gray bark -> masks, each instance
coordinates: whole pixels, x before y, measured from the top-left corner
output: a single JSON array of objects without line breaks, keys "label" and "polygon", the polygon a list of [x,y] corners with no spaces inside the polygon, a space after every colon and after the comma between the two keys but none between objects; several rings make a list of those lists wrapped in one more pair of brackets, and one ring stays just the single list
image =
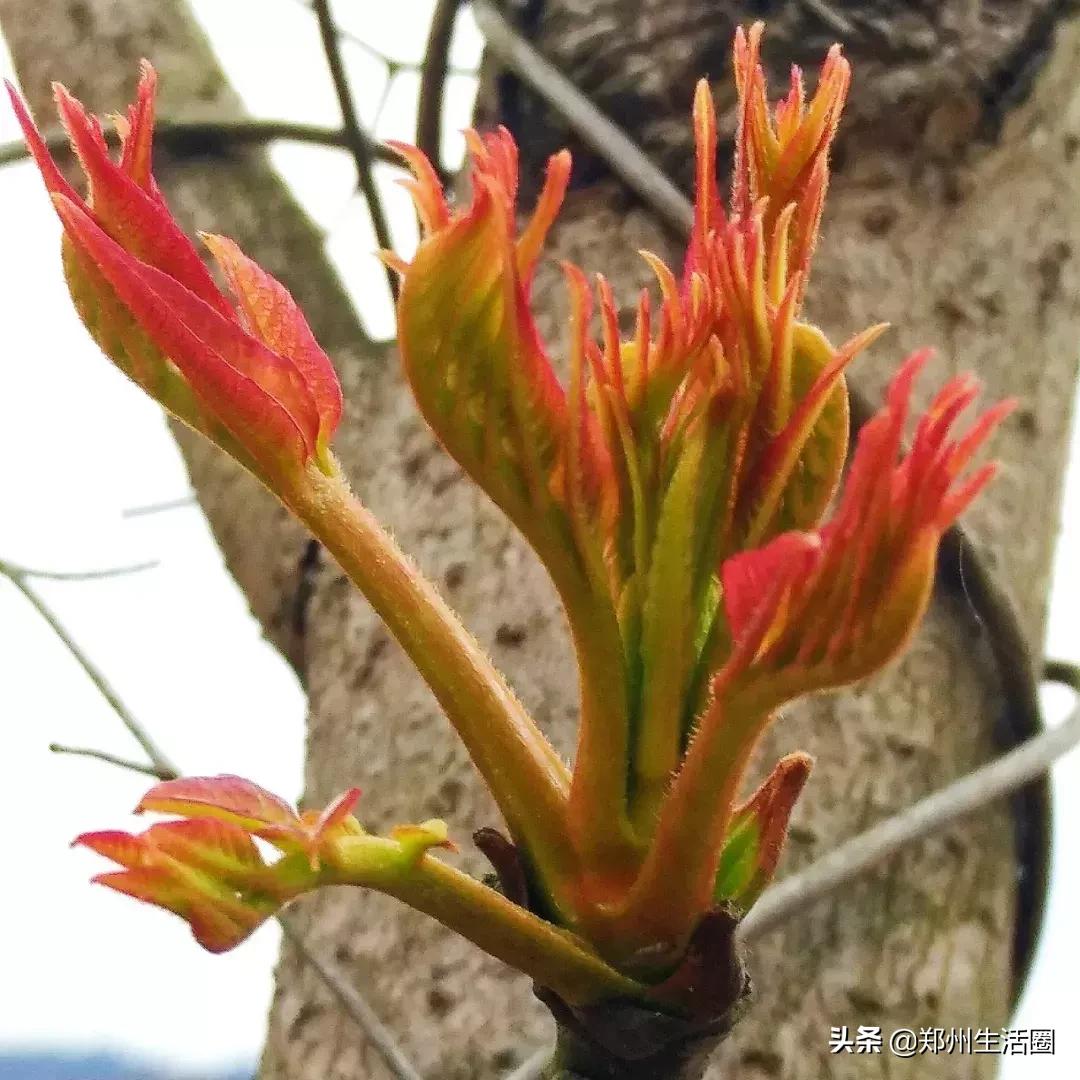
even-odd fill
[{"label": "gray bark", "polygon": [[[954,370],[975,368],[994,397],[1017,395],[1022,406],[994,443],[1003,473],[967,519],[982,549],[1013,588],[1035,648],[1041,642],[1080,327],[1076,250],[1080,235],[1080,101],[1073,80],[1080,30],[1050,1],[955,3],[832,3],[849,25],[856,80],[852,119],[842,144],[808,311],[836,340],[882,318],[898,328],[859,363],[853,377],[876,394],[905,350],[929,342],[943,350],[923,391]],[[1016,860],[1008,811],[999,807],[903,855],[762,943],[750,959],[759,999],[707,1075],[745,1079],[990,1076],[995,1058],[923,1057],[908,1066],[887,1057],[829,1056],[829,1025],[997,1027],[1007,1022]],[[576,693],[561,614],[543,574],[516,536],[435,446],[403,390],[392,356],[384,364],[357,349],[358,328],[325,262],[318,239],[257,152],[161,162],[161,181],[188,224],[230,233],[295,289],[342,373],[351,408],[336,447],[358,490],[447,594],[563,751],[572,750]],[[305,540],[236,470],[185,436],[191,477],[229,562],[268,632],[304,673],[310,701],[306,788],[313,802],[358,782],[371,824],[445,816],[459,839],[498,818],[448,727],[405,659],[334,566],[304,558]],[[849,835],[991,756],[998,692],[980,633],[962,599],[938,601],[910,654],[888,673],[855,691],[792,710],[767,738],[755,770],[795,746],[810,750],[819,762],[798,814],[783,869],[790,872]],[[314,942],[356,978],[429,1077],[488,1079],[552,1033],[525,980],[388,899],[341,890],[315,896],[296,912]],[[815,20],[810,3],[705,4],[700,0],[550,0],[528,5],[537,42],[682,178],[689,162],[687,117],[693,78],[707,71],[723,86],[732,19],[753,11],[773,16],[770,57],[802,59],[810,70],[837,30]],[[193,101],[235,107],[212,56],[179,0],[42,0],[28,19],[21,0],[0,0],[0,22],[35,111],[47,116],[47,80],[58,76],[103,112],[126,102],[138,56],[149,55],[161,70],[165,110],[181,113]],[[385,1075],[375,1055],[288,948],[281,960],[261,1080],[352,1080]],[[677,244],[583,154],[580,178],[553,241],[553,254],[606,273],[625,302],[646,275],[634,251],[648,247],[678,263]],[[566,137],[555,120],[509,80],[492,73],[481,106],[522,130],[526,170]],[[563,323],[561,289],[550,269],[537,283],[542,329],[556,343]]]}]

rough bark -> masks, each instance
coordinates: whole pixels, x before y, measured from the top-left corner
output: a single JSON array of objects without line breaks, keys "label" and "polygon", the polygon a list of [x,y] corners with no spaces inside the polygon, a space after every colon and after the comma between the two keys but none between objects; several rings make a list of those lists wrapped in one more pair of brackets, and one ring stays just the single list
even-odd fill
[{"label": "rough bark", "polygon": [[[857,75],[854,115],[841,148],[809,310],[835,339],[882,318],[899,328],[859,364],[855,377],[876,393],[905,349],[928,342],[943,348],[926,388],[956,368],[976,368],[994,396],[1017,395],[1022,406],[994,443],[1003,474],[967,520],[981,546],[1012,586],[1033,642],[1040,642],[1076,365],[1080,223],[1080,104],[1072,74],[1080,48],[1080,32],[1051,1],[955,3],[831,3],[847,24]],[[994,1058],[922,1057],[916,1062],[827,1054],[829,1025],[996,1027],[1005,1023],[1009,997],[1015,861],[1009,812],[999,807],[904,855],[760,944],[751,959],[759,1000],[707,1074],[744,1079],[990,1076]],[[340,364],[352,407],[337,449],[364,497],[445,591],[562,750],[572,751],[576,690],[560,612],[538,567],[509,528],[436,448],[401,387],[395,364],[372,364],[349,349],[358,335],[313,234],[256,153],[227,160],[165,162],[162,174],[173,201],[202,226],[232,232],[294,285]],[[302,662],[311,702],[306,790],[314,801],[359,782],[373,823],[444,815],[459,838],[497,818],[456,741],[403,656],[333,566],[306,561],[306,620],[283,631],[282,611],[293,609],[304,541],[234,473],[185,439],[194,482],[231,565],[274,638]],[[819,764],[800,809],[784,868],[790,871],[857,830],[976,765],[992,754],[997,694],[980,629],[961,600],[939,600],[909,655],[889,673],[849,694],[822,699],[783,718],[762,748],[758,769],[796,745],[814,752]],[[355,976],[429,1077],[487,1079],[552,1034],[525,981],[388,899],[325,891],[297,911],[315,943]],[[550,0],[521,6],[540,45],[683,178],[688,160],[686,117],[693,78],[707,70],[722,86],[733,19],[751,14],[772,17],[771,56],[813,63],[836,34],[807,3],[710,4],[700,0]],[[29,20],[20,0],[0,0],[0,20],[36,110],[44,110],[45,79],[60,76],[102,109],[125,101],[134,60],[146,52],[159,64],[170,109],[194,100],[232,102],[209,53],[178,2],[42,0]],[[288,949],[280,964],[262,1080],[351,1080],[385,1075],[375,1055]],[[553,254],[606,273],[624,301],[646,274],[633,252],[646,246],[677,261],[676,244],[588,160],[555,237]],[[510,80],[495,76],[483,105],[523,131],[527,164],[565,139],[557,123]],[[561,288],[549,267],[538,284],[544,331],[557,342],[563,322]]]}]

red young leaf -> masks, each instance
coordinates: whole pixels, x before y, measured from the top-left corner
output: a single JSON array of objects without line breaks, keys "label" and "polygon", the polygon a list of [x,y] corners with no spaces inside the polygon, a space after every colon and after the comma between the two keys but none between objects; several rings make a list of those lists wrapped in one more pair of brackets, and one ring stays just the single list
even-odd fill
[{"label": "red young leaf", "polygon": [[107,830],[94,832],[83,833],[72,842],[72,846],[84,846],[126,868],[132,869],[153,865],[153,856],[142,836],[138,836],[119,830]]},{"label": "red young leaf", "polygon": [[323,836],[326,832],[340,824],[351,815],[362,793],[359,788],[353,787],[335,798],[317,817],[312,832],[316,838]]},{"label": "red young leaf", "polygon": [[155,119],[155,103],[157,80],[156,70],[144,59],[140,64],[140,74],[136,102],[129,106],[126,117],[116,116],[114,120],[121,138],[122,145],[119,170],[158,200],[163,201],[152,172],[152,143]]},{"label": "red young leaf", "polygon": [[188,922],[198,943],[213,954],[229,950],[242,942],[270,916],[272,910],[254,908],[224,896],[207,896],[165,867],[152,867],[99,874],[92,881],[124,894],[175,913]]},{"label": "red young leaf", "polygon": [[195,248],[172,217],[151,172],[156,74],[144,61],[136,101],[116,123],[122,140],[118,162],[111,159],[100,124],[63,86],[55,86],[57,109],[90,186],[85,201],[63,178],[18,95],[8,86],[19,123],[65,228],[64,265],[72,297],[91,334],[111,359],[168,410],[225,449],[270,485],[282,468],[294,468],[314,457],[326,473],[334,469],[327,446],[341,415],[341,393],[333,369],[287,291],[222,237],[211,242],[242,304],[239,314],[220,291]]},{"label": "red young leaf", "polygon": [[237,824],[207,817],[155,823],[143,835],[146,842],[160,852],[185,864],[211,873],[217,878],[239,888],[255,888],[265,880],[267,867],[250,834]]},{"label": "red young leaf", "polygon": [[119,244],[134,256],[164,272],[223,315],[230,316],[231,310],[195,249],[160,199],[152,195],[110,159],[99,124],[63,86],[56,84],[55,90],[58,112],[89,182],[89,194],[85,203],[80,199],[71,200],[81,207]]},{"label": "red young leaf", "polygon": [[747,680],[764,692],[772,686],[776,704],[807,691],[841,685],[866,676],[886,663],[906,644],[928,602],[936,550],[942,533],[992,476],[993,466],[982,467],[966,480],[960,475],[975,451],[1013,406],[1008,401],[990,410],[960,439],[949,439],[950,429],[977,392],[977,383],[963,375],[948,384],[919,424],[910,450],[898,463],[913,381],[930,354],[924,352],[911,355],[892,381],[884,408],[863,427],[842,497],[831,521],[815,533],[785,533],[764,547],[735,555],[724,564],[725,608],[736,641],[753,625],[758,636],[732,660],[722,680]]},{"label": "red young leaf", "polygon": [[146,793],[136,808],[136,812],[154,811],[190,817],[207,816],[235,822],[245,828],[251,825],[258,827],[294,827],[299,820],[295,810],[279,797],[250,781],[235,775],[224,774],[205,778],[181,778],[158,783]]},{"label": "red young leaf", "polygon": [[319,438],[328,444],[340,421],[343,405],[341,388],[331,361],[319,346],[302,312],[284,286],[245,255],[234,242],[226,237],[204,234],[203,239],[224,273],[245,314],[249,330],[273,352],[292,362],[300,373],[306,388],[314,400],[319,417]]},{"label": "red young leaf", "polygon": [[813,760],[805,753],[793,753],[782,758],[765,780],[747,801],[733,812],[716,876],[715,899],[732,901],[744,915],[772,880],[781,854],[793,808],[810,775]]},{"label": "red young leaf", "polygon": [[314,451],[319,420],[311,397],[296,368],[244,333],[237,323],[222,317],[164,273],[132,257],[95,224],[92,218],[62,197],[56,197],[57,209],[72,240],[88,260],[95,264],[149,337],[162,346],[208,409],[264,463],[271,462],[280,451],[300,459]]}]

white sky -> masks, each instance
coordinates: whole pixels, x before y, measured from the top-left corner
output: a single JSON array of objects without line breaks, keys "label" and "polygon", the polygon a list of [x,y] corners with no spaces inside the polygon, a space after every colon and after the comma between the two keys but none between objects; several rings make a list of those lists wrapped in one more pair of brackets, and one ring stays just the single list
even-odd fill
[{"label": "white sky", "polygon": [[[100,358],[72,311],[59,271],[57,222],[33,168],[23,164],[0,170],[0,294],[3,298],[4,390],[0,398],[0,558],[47,569],[76,571],[156,558],[159,568],[114,581],[38,585],[43,595],[167,752],[190,773],[240,772],[290,797],[300,789],[304,702],[294,678],[261,636],[195,508],[125,519],[122,510],[183,496],[189,489],[181,460],[157,409]],[[255,1059],[264,1029],[278,932],[272,925],[223,958],[201,952],[181,922],[87,883],[103,863],[88,852],[68,852],[70,839],[85,829],[139,825],[127,813],[146,787],[146,779],[93,762],[52,756],[49,741],[93,746],[127,756],[138,755],[119,722],[38,617],[10,585],[0,580],[0,639],[7,662],[0,680],[0,711],[5,731],[0,767],[0,809],[4,814],[4,887],[0,895],[0,1050],[4,1045],[121,1048],[193,1069]],[[233,81],[253,114],[335,124],[339,118],[312,19],[294,0],[193,0]],[[1074,754],[1055,771],[1058,839],[1049,917],[1037,970],[1014,1027],[1057,1027],[1058,1056],[1006,1061],[1006,1080],[1060,1077],[1080,1063],[1077,908],[1080,904],[1080,861],[1066,857],[1080,839],[1080,755]],[[272,153],[304,205],[328,233],[328,247],[355,295],[384,296],[373,240],[345,154],[280,145]],[[340,21],[399,60],[420,58],[430,0],[396,0],[373,17],[361,4],[338,4]],[[1058,556],[1049,638],[1049,654],[1080,661],[1077,615],[1080,561]],[[411,139],[416,80],[402,73],[390,89],[377,134]],[[384,70],[355,45],[345,52],[369,122]],[[1060,553],[1080,547],[1080,468],[1070,472]],[[470,21],[459,32],[454,61],[473,66],[480,46]],[[455,78],[450,99],[456,127],[467,122],[470,86]],[[390,334],[390,307],[369,308],[373,331]],[[18,135],[9,110],[0,107],[0,142]],[[402,214],[395,223],[401,245],[411,244],[411,216]],[[1065,693],[1047,695],[1052,715],[1060,716],[1069,703]],[[312,59],[299,78],[280,78],[305,55]]]}]

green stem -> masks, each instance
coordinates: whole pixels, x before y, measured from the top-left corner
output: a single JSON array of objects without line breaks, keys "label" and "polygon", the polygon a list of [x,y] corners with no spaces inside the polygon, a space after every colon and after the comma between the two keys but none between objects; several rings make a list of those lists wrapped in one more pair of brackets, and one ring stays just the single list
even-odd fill
[{"label": "green stem", "polygon": [[586,902],[600,902],[622,894],[640,864],[641,852],[627,814],[626,786],[629,737],[624,660],[619,644],[618,627],[600,627],[585,641],[579,623],[573,629],[579,664],[580,707],[578,743],[569,797],[568,820],[575,847],[589,872]]},{"label": "green stem", "polygon": [[486,655],[431,584],[407,558],[339,476],[329,477],[310,466],[299,480],[278,494],[324,545],[378,613],[418,669],[456,729],[499,806],[514,837],[523,843],[559,907],[567,906],[558,885],[574,879],[574,858],[567,832],[566,809],[569,780],[567,768]]},{"label": "green stem", "polygon": [[646,988],[609,967],[582,939],[543,920],[482,883],[431,856],[410,858],[397,841],[367,835],[342,837],[335,840],[326,860],[334,867],[334,882],[368,887],[392,895],[435,919],[572,1003],[585,1004],[607,998],[642,998]]},{"label": "green stem", "polygon": [[[661,805],[657,828],[640,874],[622,910],[614,913],[604,939],[628,949],[664,942],[677,951],[685,943],[702,911],[709,909],[723,838],[737,789],[753,747],[770,720],[768,709],[731,699],[725,701],[719,688],[716,699],[703,718],[684,758],[682,766]],[[590,936],[601,941],[597,929]]]}]

